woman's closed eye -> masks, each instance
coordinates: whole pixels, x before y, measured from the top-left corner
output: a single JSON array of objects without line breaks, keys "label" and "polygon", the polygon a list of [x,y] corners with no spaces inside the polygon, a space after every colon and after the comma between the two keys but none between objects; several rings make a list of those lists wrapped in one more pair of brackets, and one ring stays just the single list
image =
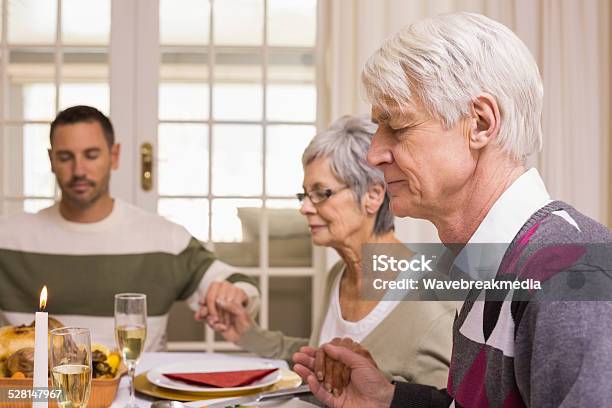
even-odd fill
[{"label": "woman's closed eye", "polygon": [[328,198],[331,194],[331,189],[318,189],[311,192],[311,194],[318,200],[323,200]]}]

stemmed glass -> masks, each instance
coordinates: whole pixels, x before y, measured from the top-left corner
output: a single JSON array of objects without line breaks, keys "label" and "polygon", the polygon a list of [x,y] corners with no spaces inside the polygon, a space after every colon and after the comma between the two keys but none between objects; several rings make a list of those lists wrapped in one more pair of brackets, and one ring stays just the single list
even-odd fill
[{"label": "stemmed glass", "polygon": [[50,356],[52,381],[53,387],[62,390],[57,402],[61,408],[83,408],[87,406],[90,396],[92,376],[92,362],[90,332],[87,328],[65,327],[52,330],[50,338]]},{"label": "stemmed glass", "polygon": [[134,391],[134,376],[137,363],[143,350],[146,337],[146,328],[147,312],[146,295],[135,293],[123,293],[115,295],[115,307],[114,311],[115,321],[115,337],[122,357],[128,368],[128,374],[130,382],[130,400],[126,408],[136,407]]}]

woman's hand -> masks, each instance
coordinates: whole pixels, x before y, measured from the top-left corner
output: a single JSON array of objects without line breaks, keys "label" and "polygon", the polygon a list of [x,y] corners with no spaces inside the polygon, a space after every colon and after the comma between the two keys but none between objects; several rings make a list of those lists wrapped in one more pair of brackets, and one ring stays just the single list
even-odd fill
[{"label": "woman's hand", "polygon": [[196,313],[195,318],[198,320],[206,319],[207,324],[217,332],[219,332],[227,341],[236,342],[240,339],[242,335],[252,327],[253,321],[246,308],[248,297],[244,291],[227,281],[213,282],[210,286],[206,298],[200,301],[200,308]]}]

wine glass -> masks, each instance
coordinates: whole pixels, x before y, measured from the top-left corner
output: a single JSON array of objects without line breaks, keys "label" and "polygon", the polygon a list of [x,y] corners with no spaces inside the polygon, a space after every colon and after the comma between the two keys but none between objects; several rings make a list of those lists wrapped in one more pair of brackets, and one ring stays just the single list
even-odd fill
[{"label": "wine glass", "polygon": [[65,327],[52,330],[50,338],[50,351],[51,373],[53,387],[61,390],[61,395],[57,398],[58,404],[61,408],[83,408],[87,406],[90,396],[92,376],[92,359],[90,333],[89,328]]},{"label": "wine glass", "polygon": [[146,337],[146,328],[147,312],[146,295],[135,293],[123,293],[115,295],[115,307],[114,311],[115,321],[115,335],[119,350],[124,361],[128,368],[128,374],[130,382],[130,400],[126,408],[136,407],[134,391],[134,376],[137,363],[143,350]]}]

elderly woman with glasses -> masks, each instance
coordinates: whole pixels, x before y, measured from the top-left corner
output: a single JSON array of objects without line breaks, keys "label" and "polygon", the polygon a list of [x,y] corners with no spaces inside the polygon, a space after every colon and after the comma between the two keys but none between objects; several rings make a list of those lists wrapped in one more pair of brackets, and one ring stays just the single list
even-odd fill
[{"label": "elderly woman with glasses", "polygon": [[367,151],[377,126],[365,117],[344,116],[333,123],[328,130],[315,136],[303,153],[302,162],[304,168],[303,193],[296,194],[302,206],[300,212],[306,217],[314,244],[334,248],[342,260],[332,267],[327,276],[321,319],[314,325],[310,339],[290,337],[278,332],[266,331],[255,324],[244,307],[228,305],[231,316],[229,325],[214,321],[207,322],[226,339],[260,356],[290,360],[293,354],[306,345],[314,346],[333,341],[356,350],[361,349],[357,342],[367,348],[379,365],[390,376],[441,387],[446,384],[451,348],[451,334],[456,304],[449,302],[421,302],[377,301],[363,298],[361,286],[362,277],[361,258],[363,244],[396,244],[400,241],[394,236],[394,218],[389,208],[389,201],[382,172],[366,162]]}]

